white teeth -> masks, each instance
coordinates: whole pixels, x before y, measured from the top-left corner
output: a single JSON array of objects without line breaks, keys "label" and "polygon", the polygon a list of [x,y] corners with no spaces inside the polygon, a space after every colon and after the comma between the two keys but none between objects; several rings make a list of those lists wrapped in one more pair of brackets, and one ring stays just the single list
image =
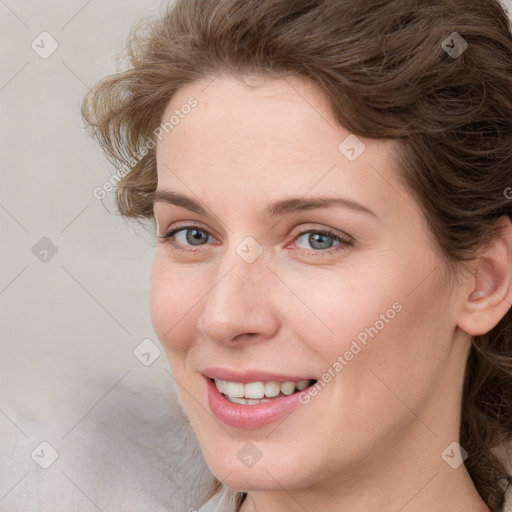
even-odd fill
[{"label": "white teeth", "polygon": [[309,381],[307,380],[303,380],[298,382],[297,382],[296,386],[299,391],[301,391],[305,389],[309,385]]},{"label": "white teeth", "polygon": [[274,381],[270,381],[270,382],[265,383],[265,387],[264,392],[265,396],[271,398],[278,396],[281,390],[280,383]]},{"label": "white teeth", "polygon": [[227,385],[225,393],[231,397],[240,397],[238,398],[244,397],[245,390],[245,386],[243,383],[233,382],[227,382]]},{"label": "white teeth", "polygon": [[252,383],[245,384],[245,397],[251,399],[262,399],[265,395],[265,386],[263,382],[256,382]]},{"label": "white teeth", "polygon": [[237,403],[240,404],[247,405],[247,399],[242,398],[232,397],[230,396],[229,398],[231,402]]},{"label": "white teeth", "polygon": [[281,390],[283,394],[287,395],[291,395],[295,390],[295,383],[290,381],[289,381],[281,384]]},{"label": "white teeth", "polygon": [[216,386],[220,393],[227,394],[227,382],[219,379],[214,379]]},{"label": "white teeth", "polygon": [[246,405],[258,405],[256,404],[267,402],[269,398],[274,398],[281,394],[288,396],[292,394],[296,391],[301,391],[310,385],[312,381],[308,380],[303,380],[295,382],[290,381],[284,382],[271,381],[267,382],[254,382],[245,384],[237,382],[226,381],[219,379],[214,379],[215,384],[220,393],[226,395],[229,400],[235,403]]},{"label": "white teeth", "polygon": [[229,397],[228,395],[227,399],[232,402],[235,403],[245,405],[257,405],[261,403],[264,403],[269,401],[269,399],[263,399],[259,400],[255,399],[248,399],[233,397]]}]

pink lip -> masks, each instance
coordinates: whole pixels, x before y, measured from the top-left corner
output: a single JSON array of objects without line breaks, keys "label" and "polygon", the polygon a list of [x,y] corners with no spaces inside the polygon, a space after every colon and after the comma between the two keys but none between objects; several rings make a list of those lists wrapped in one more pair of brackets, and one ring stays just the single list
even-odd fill
[{"label": "pink lip", "polygon": [[303,380],[316,380],[316,377],[308,376],[298,376],[286,375],[255,370],[248,370],[241,372],[237,372],[229,369],[217,368],[205,368],[200,372],[206,377],[213,379],[218,379],[232,382],[249,383],[262,381],[266,382],[270,381],[283,382],[291,381],[296,382]]},{"label": "pink lip", "polygon": [[[276,422],[288,415],[302,403],[299,400],[299,394],[303,392],[298,392],[288,396],[282,396],[272,399],[268,402],[256,405],[246,405],[233,403],[226,399],[218,390],[213,380],[209,378],[205,378],[207,395],[210,408],[213,414],[218,420],[231,427],[250,429],[257,428]],[[249,380],[246,382],[255,382],[259,380]]]}]

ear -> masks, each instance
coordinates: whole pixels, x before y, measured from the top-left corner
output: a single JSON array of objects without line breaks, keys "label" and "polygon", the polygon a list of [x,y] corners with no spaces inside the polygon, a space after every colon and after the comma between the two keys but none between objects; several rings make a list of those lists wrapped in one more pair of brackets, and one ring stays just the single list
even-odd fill
[{"label": "ear", "polygon": [[460,329],[472,336],[485,334],[494,328],[512,306],[512,224],[508,216],[502,216],[498,222],[503,230],[480,250],[475,262],[474,273],[464,286],[461,307],[457,324]]}]

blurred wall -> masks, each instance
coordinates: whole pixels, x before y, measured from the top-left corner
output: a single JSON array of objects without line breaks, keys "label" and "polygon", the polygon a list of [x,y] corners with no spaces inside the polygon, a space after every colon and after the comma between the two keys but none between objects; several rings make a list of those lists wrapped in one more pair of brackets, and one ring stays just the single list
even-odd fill
[{"label": "blurred wall", "polygon": [[154,241],[142,228],[131,226],[107,210],[114,208],[112,193],[103,202],[93,197],[93,189],[102,186],[113,172],[99,148],[86,136],[80,114],[81,101],[87,89],[104,76],[115,71],[116,56],[123,47],[131,26],[142,17],[154,13],[161,2],[150,0],[46,0],[0,1],[0,116],[2,120],[0,139],[0,316],[2,356],[0,360],[0,511],[114,510],[155,512],[197,505],[194,496],[180,479],[201,481],[200,473],[192,476],[180,464],[183,452],[196,451],[195,441],[177,407],[168,364],[152,328],[149,312],[149,277]]}]

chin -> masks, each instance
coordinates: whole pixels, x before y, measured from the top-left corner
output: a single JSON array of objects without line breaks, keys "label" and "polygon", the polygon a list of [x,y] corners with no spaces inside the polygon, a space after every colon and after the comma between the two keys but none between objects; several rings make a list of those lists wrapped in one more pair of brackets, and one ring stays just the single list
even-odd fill
[{"label": "chin", "polygon": [[299,446],[281,445],[280,449],[264,441],[240,441],[233,439],[224,439],[220,442],[210,437],[200,441],[202,453],[210,470],[218,480],[231,489],[238,491],[280,491],[283,487],[290,489],[310,486],[312,482],[311,470],[305,473],[304,467],[314,467],[310,464],[305,466],[302,451]]}]

